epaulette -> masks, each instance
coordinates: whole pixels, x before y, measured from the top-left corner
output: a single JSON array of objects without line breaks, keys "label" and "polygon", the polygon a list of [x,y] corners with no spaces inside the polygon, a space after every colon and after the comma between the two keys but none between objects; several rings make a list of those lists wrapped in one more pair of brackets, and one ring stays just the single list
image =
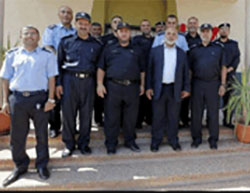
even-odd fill
[{"label": "epaulette", "polygon": [[178,32],[178,35],[185,36],[185,34],[181,32]]},{"label": "epaulette", "polygon": [[48,53],[52,53],[53,52],[45,47],[43,47],[42,50],[48,52]]},{"label": "epaulette", "polygon": [[16,47],[13,47],[15,48],[11,48],[11,49],[7,51],[7,54],[9,54],[18,50],[20,48]]},{"label": "epaulette", "polygon": [[223,48],[224,48],[224,45],[218,41],[213,42],[215,45],[220,46]]},{"label": "epaulette", "polygon": [[166,34],[165,33],[165,31],[161,31],[163,32],[160,32],[156,35],[159,36]]},{"label": "epaulette", "polygon": [[52,30],[53,29],[58,25],[54,24],[51,24],[53,25],[49,25],[48,28]]},{"label": "epaulette", "polygon": [[101,45],[105,45],[104,44],[101,39],[97,38],[92,36],[92,37],[95,41]]},{"label": "epaulette", "polygon": [[63,40],[74,36],[74,34],[70,34],[70,35],[65,36],[60,39]]},{"label": "epaulette", "polygon": [[194,44],[192,45],[191,45],[189,49],[191,50],[197,47],[198,47],[199,44]]}]

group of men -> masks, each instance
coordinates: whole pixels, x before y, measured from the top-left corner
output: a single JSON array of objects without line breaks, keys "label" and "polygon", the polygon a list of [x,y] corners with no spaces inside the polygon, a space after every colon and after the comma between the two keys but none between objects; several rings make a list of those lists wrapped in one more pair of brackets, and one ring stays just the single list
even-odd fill
[{"label": "group of men", "polygon": [[[219,24],[220,36],[216,41],[211,42],[212,32],[212,25],[205,23],[200,26],[200,34],[198,34],[199,25],[197,17],[189,17],[188,22],[188,31],[186,35],[178,32],[178,18],[174,15],[169,15],[165,22],[156,23],[157,34],[153,38],[149,20],[143,19],[140,25],[141,35],[131,38],[131,26],[123,20],[121,16],[114,16],[111,20],[111,33],[101,36],[102,26],[96,22],[91,23],[91,16],[83,11],[75,14],[75,27],[72,26],[73,12],[69,6],[61,6],[58,14],[61,24],[47,26],[42,37],[43,48],[39,47],[38,43],[40,39],[39,31],[33,26],[24,26],[21,31],[22,47],[14,48],[7,53],[0,75],[3,80],[3,112],[11,115],[11,127],[10,142],[12,155],[16,168],[2,184],[6,186],[14,182],[28,170],[29,158],[25,151],[25,144],[29,129],[29,119],[33,119],[34,123],[37,142],[36,150],[37,154],[36,167],[40,177],[47,180],[50,175],[47,166],[49,160],[48,141],[48,123],[51,138],[59,135],[62,122],[62,137],[65,147],[62,153],[62,157],[70,157],[76,148],[85,156],[93,152],[89,146],[93,107],[95,112],[95,120],[100,126],[104,125],[105,143],[108,154],[116,154],[119,133],[122,128],[124,139],[124,145],[133,151],[140,152],[140,148],[136,143],[136,128],[141,128],[144,121],[152,127],[152,139],[150,147],[152,152],[158,152],[166,129],[168,142],[174,151],[180,151],[181,147],[178,138],[178,131],[181,119],[182,126],[189,127],[189,106],[191,106],[191,123],[192,147],[197,148],[202,142],[202,119],[204,108],[208,111],[209,144],[211,149],[217,149],[217,144],[219,137],[219,102],[220,96],[225,96],[225,105],[230,95],[226,88],[230,83],[239,63],[240,54],[237,42],[229,39],[230,23]],[[224,125],[231,127],[232,123],[227,123],[224,116]],[[79,132],[77,128],[76,117],[79,117]],[[75,133],[79,133],[77,140],[75,140]]]}]

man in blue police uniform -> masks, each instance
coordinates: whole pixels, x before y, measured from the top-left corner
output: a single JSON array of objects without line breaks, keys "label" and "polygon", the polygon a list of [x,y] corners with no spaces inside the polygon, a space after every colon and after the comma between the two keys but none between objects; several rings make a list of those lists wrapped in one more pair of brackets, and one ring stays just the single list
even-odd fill
[{"label": "man in blue police uniform", "polygon": [[89,146],[91,126],[92,113],[94,102],[95,82],[94,78],[96,70],[96,64],[101,48],[101,43],[89,34],[91,25],[91,19],[90,15],[84,12],[78,12],[75,17],[75,26],[77,30],[76,34],[62,38],[58,50],[58,57],[59,75],[57,78],[56,96],[60,99],[62,94],[62,110],[63,120],[62,139],[66,146],[62,153],[62,157],[67,157],[71,155],[75,149],[76,144],[75,137],[76,119],[77,113],[79,110],[79,120],[80,124],[79,129],[79,136],[77,142],[77,147],[81,152],[83,154],[90,154],[91,150]]},{"label": "man in blue police uniform", "polygon": [[151,100],[153,95],[153,117],[152,132],[151,151],[156,152],[158,151],[163,138],[165,127],[167,131],[168,141],[170,145],[174,151],[180,151],[181,149],[178,138],[178,128],[180,104],[182,98],[189,96],[190,89],[190,85],[188,63],[187,57],[185,52],[176,45],[178,33],[176,28],[167,28],[165,32],[165,41],[164,45],[157,46],[151,50],[149,62],[147,72],[147,97]]},{"label": "man in blue police uniform", "polygon": [[[189,18],[188,17],[187,25],[188,31],[186,35],[185,35],[189,48],[193,46],[194,44],[198,44],[201,43],[201,39],[199,33],[198,35],[199,23],[198,18],[197,18],[193,16]],[[190,126],[189,124],[190,120],[189,116],[190,102],[190,97],[186,97],[186,98],[182,100],[181,104],[180,119],[181,123],[179,124],[180,128],[189,128]],[[187,52],[187,56],[189,53],[190,52]]]},{"label": "man in blue police uniform", "polygon": [[27,172],[30,160],[25,150],[26,139],[29,132],[29,119],[32,119],[34,123],[37,143],[36,150],[37,157],[35,165],[41,179],[47,179],[50,175],[47,166],[49,160],[48,139],[48,112],[54,108],[55,104],[54,96],[55,88],[55,77],[58,73],[55,54],[45,49],[39,48],[38,43],[40,38],[39,31],[33,26],[22,27],[21,36],[23,47],[15,48],[7,52],[6,58],[0,73],[0,76],[3,80],[3,112],[6,114],[10,114],[11,120],[11,128],[10,141],[12,157],[16,167],[12,173],[3,181],[3,186],[6,186],[16,181],[22,175]]},{"label": "man in blue police uniform", "polygon": [[101,39],[104,45],[109,44],[115,43],[118,42],[117,35],[117,27],[118,23],[122,22],[123,20],[123,18],[121,16],[117,15],[116,15],[112,17],[111,20],[111,29],[112,33],[107,34],[101,37]]},{"label": "man in blue police uniform", "polygon": [[[176,42],[176,45],[185,51],[185,52],[189,50],[187,42],[184,35],[180,33],[178,34],[178,38]],[[178,24],[178,19],[176,15],[171,14],[167,16],[166,23],[166,28],[172,27],[177,28]],[[166,31],[164,31],[155,36],[155,38],[152,47],[153,48],[157,46],[162,45],[164,44],[165,32]]]},{"label": "man in blue police uniform", "polygon": [[[144,54],[145,61],[148,61],[149,57],[149,54],[154,38],[151,34],[151,25],[149,21],[150,20],[144,19],[141,21],[140,28],[142,35],[138,35],[133,38],[132,40],[132,44],[140,47],[142,51]],[[140,98],[139,112],[138,115],[137,124],[136,128],[141,129],[143,121],[144,121],[149,125],[153,124],[152,123],[152,105],[150,99],[149,101],[144,93]]]},{"label": "man in blue police uniform", "polygon": [[[234,77],[236,75],[236,71],[238,66],[240,62],[240,51],[239,49],[238,42],[231,39],[229,39],[230,29],[230,24],[228,23],[223,23],[218,26],[219,28],[219,30],[220,38],[215,41],[218,42],[224,45],[224,49],[226,53],[227,73],[227,87],[231,87],[231,85],[234,80],[233,76]],[[223,112],[224,114],[223,125],[226,127],[233,129],[234,127],[234,125],[232,123],[232,114],[231,114],[229,122],[227,122],[227,110],[224,110]],[[225,94],[223,98],[223,103],[224,107],[228,104],[229,98],[232,92],[232,90],[228,90]]]},{"label": "man in blue police uniform", "polygon": [[189,57],[189,63],[192,77],[192,81],[191,104],[191,132],[193,141],[191,145],[192,147],[197,148],[202,142],[202,116],[205,104],[207,108],[209,120],[208,119],[209,131],[209,137],[208,141],[211,149],[217,149],[217,143],[219,139],[219,96],[223,96],[225,92],[227,69],[226,65],[227,63],[224,50],[223,45],[219,43],[215,43],[211,42],[212,32],[212,26],[209,24],[202,24],[200,30],[201,28],[201,34],[202,44],[194,45],[190,52]]},{"label": "man in blue police uniform", "polygon": [[[138,152],[141,150],[135,142],[135,130],[138,111],[139,103],[139,95],[144,94],[144,83],[145,75],[144,68],[145,64],[143,55],[140,49],[130,43],[131,33],[129,24],[121,22],[117,27],[117,35],[119,42],[113,44],[105,47],[98,64],[97,79],[97,92],[100,97],[105,98],[104,105],[104,129],[106,138],[105,143],[108,154],[115,154],[118,143],[118,139],[120,127],[121,111],[123,112],[123,127],[122,127],[124,136],[125,146],[133,151]],[[105,78],[105,84],[104,81],[104,76]]]},{"label": "man in blue police uniform", "polygon": [[160,21],[156,23],[155,24],[155,33],[158,34],[165,31],[165,26],[166,28],[165,23],[164,21]]},{"label": "man in blue police uniform", "polygon": [[[59,18],[61,22],[62,23],[51,25],[46,28],[42,38],[42,42],[44,47],[52,51],[56,54],[59,43],[61,39],[62,38],[71,34],[75,34],[76,32],[75,28],[73,28],[71,24],[73,17],[73,12],[71,8],[67,6],[62,6],[59,8],[58,15]],[[53,138],[57,137],[60,132],[61,125],[61,121],[60,110],[61,110],[59,101],[58,100],[55,107],[50,113],[50,117],[49,121],[50,127],[50,137]]]}]

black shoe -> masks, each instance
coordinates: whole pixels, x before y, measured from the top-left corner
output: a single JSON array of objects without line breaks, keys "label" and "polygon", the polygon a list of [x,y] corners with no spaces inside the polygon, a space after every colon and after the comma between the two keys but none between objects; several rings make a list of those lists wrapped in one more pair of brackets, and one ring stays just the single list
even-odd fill
[{"label": "black shoe", "polygon": [[209,143],[210,149],[217,149],[218,147],[216,142],[211,142]]},{"label": "black shoe", "polygon": [[56,138],[59,134],[60,133],[54,130],[50,130],[49,134],[50,138]]},{"label": "black shoe", "polygon": [[201,143],[202,142],[194,141],[193,141],[191,145],[192,148],[198,148]]},{"label": "black shoe", "polygon": [[223,126],[231,129],[234,129],[234,125],[230,123],[229,124],[225,123],[224,122]]},{"label": "black shoe", "polygon": [[63,153],[62,151],[62,156],[63,158],[71,156],[74,150],[71,150],[67,148],[64,148]]},{"label": "black shoe", "polygon": [[107,154],[109,155],[116,154],[116,148],[107,148]]},{"label": "black shoe", "polygon": [[48,167],[43,167],[45,168],[38,168],[37,171],[38,173],[40,178],[44,180],[48,179],[50,177],[50,173],[47,168]]},{"label": "black shoe", "polygon": [[139,147],[136,143],[131,143],[133,144],[125,144],[124,146],[135,152],[140,152],[141,151]]},{"label": "black shoe", "polygon": [[137,124],[136,127],[138,129],[142,129],[142,124]]},{"label": "black shoe", "polygon": [[170,145],[174,151],[181,151],[181,147],[179,143],[175,143],[177,144],[170,144]]},{"label": "black shoe", "polygon": [[82,154],[87,155],[92,153],[92,151],[90,147],[88,146],[83,147],[85,148],[78,148]]},{"label": "black shoe", "polygon": [[158,152],[159,150],[159,146],[157,145],[151,145],[150,148],[151,151],[154,152]]},{"label": "black shoe", "polygon": [[20,176],[26,173],[27,173],[27,169],[25,170],[20,171],[19,169],[14,169],[10,175],[4,180],[2,185],[4,186],[2,187],[5,187],[13,183],[18,180]]}]

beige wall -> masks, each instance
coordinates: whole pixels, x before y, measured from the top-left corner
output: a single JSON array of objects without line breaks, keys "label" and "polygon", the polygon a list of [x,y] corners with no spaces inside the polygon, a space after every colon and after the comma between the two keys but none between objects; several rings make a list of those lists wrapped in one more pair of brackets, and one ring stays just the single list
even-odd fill
[{"label": "beige wall", "polygon": [[195,16],[199,18],[200,24],[207,22],[212,24],[213,26],[217,26],[223,22],[227,22],[231,23],[231,38],[237,40],[239,43],[241,54],[241,61],[240,66],[236,71],[240,71],[245,59],[245,14],[246,16],[245,6],[246,0],[177,0],[177,10],[178,16],[180,20],[180,23],[186,23],[188,17]]},{"label": "beige wall", "polygon": [[7,39],[7,35],[10,34],[11,44],[14,45],[19,38],[19,32],[21,27],[29,24],[33,25],[37,27],[42,34],[45,28],[49,25],[59,23],[59,18],[58,20],[57,14],[58,8],[62,5],[68,5],[74,10],[74,14],[79,11],[85,11],[91,13],[92,6],[93,0],[5,0],[5,11],[4,34],[4,45],[6,46]]}]

